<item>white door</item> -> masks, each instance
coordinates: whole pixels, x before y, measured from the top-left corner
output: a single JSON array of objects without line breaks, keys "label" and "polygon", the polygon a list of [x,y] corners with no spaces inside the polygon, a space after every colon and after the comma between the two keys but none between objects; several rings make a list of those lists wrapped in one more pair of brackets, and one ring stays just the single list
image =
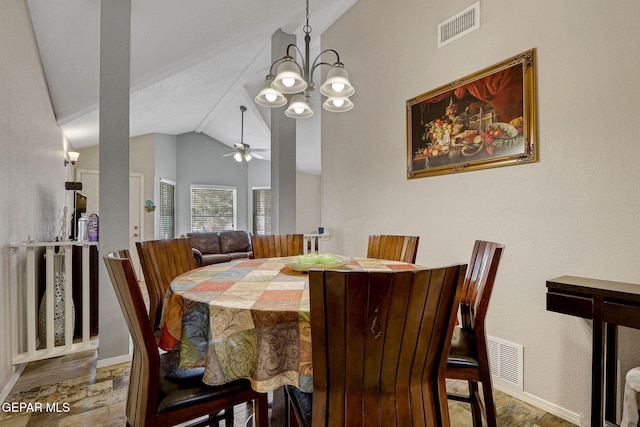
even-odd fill
[{"label": "white door", "polygon": [[[142,275],[135,242],[142,241],[143,231],[143,213],[144,205],[143,182],[143,174],[131,173],[129,183],[129,204],[130,208],[129,219],[129,249],[132,262],[138,278],[142,281]],[[97,170],[78,170],[79,181],[82,182],[82,192],[87,198],[87,215],[94,213],[99,215],[99,175]]]}]

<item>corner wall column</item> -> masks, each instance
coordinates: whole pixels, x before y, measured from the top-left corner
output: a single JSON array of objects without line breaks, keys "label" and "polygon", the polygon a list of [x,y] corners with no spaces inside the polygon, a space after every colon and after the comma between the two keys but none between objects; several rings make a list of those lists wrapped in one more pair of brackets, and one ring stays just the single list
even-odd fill
[{"label": "corner wall column", "polygon": [[[99,246],[100,256],[104,256],[112,251],[129,247],[129,116],[131,0],[101,0],[100,53],[99,145],[100,179],[99,183],[100,205],[100,237]],[[103,260],[100,264],[99,287],[99,360],[118,358],[129,354],[129,333]]]},{"label": "corner wall column", "polygon": [[[296,120],[284,115],[285,107],[271,109],[271,187],[272,209],[272,233],[277,234],[296,233]],[[271,50],[272,62],[282,58],[288,45],[296,42],[296,36],[277,30],[272,37]]]}]

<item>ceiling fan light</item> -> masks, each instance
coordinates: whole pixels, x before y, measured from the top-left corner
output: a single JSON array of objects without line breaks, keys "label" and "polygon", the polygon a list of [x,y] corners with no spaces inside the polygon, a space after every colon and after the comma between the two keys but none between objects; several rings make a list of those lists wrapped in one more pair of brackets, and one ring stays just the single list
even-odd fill
[{"label": "ceiling fan light", "polygon": [[260,90],[258,94],[255,98],[255,102],[259,105],[266,107],[274,108],[284,106],[287,102],[286,97],[280,92],[272,88],[272,83],[275,77],[272,75],[268,75],[262,85]]},{"label": "ceiling fan light", "polygon": [[310,107],[305,96],[302,94],[296,94],[291,98],[290,103],[288,107],[285,112],[285,115],[291,118],[307,118],[312,116],[313,112]]},{"label": "ceiling fan light", "polygon": [[354,106],[353,102],[348,98],[328,98],[323,104],[323,108],[328,111],[333,112],[345,112],[351,110]]},{"label": "ceiling fan light", "polygon": [[272,88],[283,94],[293,94],[301,92],[307,88],[307,84],[301,74],[301,67],[294,61],[292,57],[286,56],[277,69],[277,74],[271,85]]},{"label": "ceiling fan light", "polygon": [[247,162],[251,160],[253,158],[251,154],[247,152],[247,153],[244,154],[244,158]]},{"label": "ceiling fan light", "polygon": [[349,76],[347,71],[344,67],[343,64],[338,62],[333,65],[332,69],[328,72],[326,80],[320,88],[320,92],[327,97],[340,98],[345,98],[354,94],[355,90],[349,81]]},{"label": "ceiling fan light", "polygon": [[241,153],[239,151],[235,153],[234,152],[233,158],[238,162],[242,162],[243,157]]}]

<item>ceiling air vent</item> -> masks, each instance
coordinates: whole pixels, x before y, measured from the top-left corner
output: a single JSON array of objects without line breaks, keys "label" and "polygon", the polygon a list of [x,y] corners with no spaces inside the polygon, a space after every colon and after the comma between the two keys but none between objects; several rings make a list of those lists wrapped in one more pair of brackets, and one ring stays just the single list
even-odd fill
[{"label": "ceiling air vent", "polygon": [[438,25],[438,48],[439,48],[475,30],[480,27],[480,2],[476,2],[476,3],[454,16],[442,23]]}]

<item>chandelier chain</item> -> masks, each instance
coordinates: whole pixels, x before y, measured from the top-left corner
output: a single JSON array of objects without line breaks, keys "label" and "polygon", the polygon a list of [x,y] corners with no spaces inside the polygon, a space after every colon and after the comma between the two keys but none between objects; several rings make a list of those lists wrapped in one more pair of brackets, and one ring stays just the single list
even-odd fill
[{"label": "chandelier chain", "polygon": [[309,1],[307,0],[306,3],[306,24],[303,28],[303,30],[307,35],[310,33],[312,29],[310,25],[309,24]]}]

